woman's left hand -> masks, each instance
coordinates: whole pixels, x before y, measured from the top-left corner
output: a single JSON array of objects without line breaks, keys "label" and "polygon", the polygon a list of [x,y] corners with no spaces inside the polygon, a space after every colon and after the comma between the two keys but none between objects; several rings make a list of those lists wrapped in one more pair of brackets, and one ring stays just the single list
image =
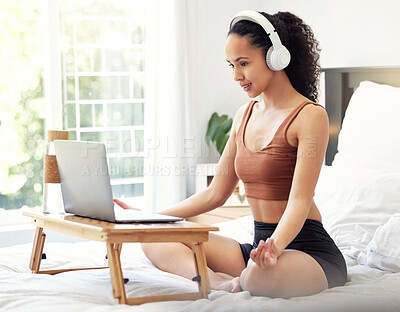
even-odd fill
[{"label": "woman's left hand", "polygon": [[270,267],[275,265],[277,262],[278,257],[280,256],[282,252],[280,252],[275,244],[274,239],[270,238],[268,238],[265,242],[261,239],[257,248],[252,250],[250,254],[250,257],[259,267],[264,268]]}]

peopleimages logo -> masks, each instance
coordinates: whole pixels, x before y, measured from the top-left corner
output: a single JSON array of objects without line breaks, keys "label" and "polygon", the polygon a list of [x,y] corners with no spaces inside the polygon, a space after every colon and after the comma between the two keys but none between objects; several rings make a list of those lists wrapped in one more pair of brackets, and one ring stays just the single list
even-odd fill
[{"label": "peopleimages logo", "polygon": [[[177,136],[175,137],[167,136],[155,138],[144,138],[143,140],[135,139],[121,139],[117,133],[114,137],[109,137],[101,140],[101,142],[105,144],[107,150],[107,154],[113,154],[113,157],[121,157],[127,155],[130,157],[155,157],[159,159],[166,158],[197,158],[220,157],[215,147],[212,146],[211,148],[207,145],[204,137],[196,136]],[[90,149],[97,147],[94,145],[87,145],[82,150],[82,157],[87,157],[90,152]]]}]

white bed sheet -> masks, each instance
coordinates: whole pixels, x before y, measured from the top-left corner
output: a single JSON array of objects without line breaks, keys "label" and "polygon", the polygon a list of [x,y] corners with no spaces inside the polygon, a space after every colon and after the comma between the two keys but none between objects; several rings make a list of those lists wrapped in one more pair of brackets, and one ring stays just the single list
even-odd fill
[{"label": "white bed sheet", "polygon": [[[222,291],[212,291],[208,300],[159,302],[135,306],[119,305],[113,297],[109,273],[108,269],[67,272],[52,276],[30,273],[28,266],[32,244],[25,244],[0,249],[0,311],[54,311],[58,312],[69,311],[176,311],[333,311],[369,312],[376,311],[400,311],[400,273],[392,273],[358,264],[355,259],[346,257],[349,273],[349,282],[344,286],[327,290],[314,296],[294,298],[289,300],[250,296],[248,292],[232,294]],[[124,277],[129,277],[129,282],[125,286],[129,297],[197,291],[197,285],[192,281],[158,270],[143,254],[138,244],[124,244],[121,257],[123,265]],[[47,259],[42,261],[42,269],[106,265],[106,250],[103,243],[95,242],[82,242],[78,243],[45,243]],[[219,224],[222,234],[228,234],[242,242],[251,241],[252,218],[247,217]]]},{"label": "white bed sheet", "polygon": [[[28,269],[31,245],[21,245],[0,249],[0,311],[53,311],[57,312],[72,311],[142,311],[146,312],[167,311],[238,311],[377,312],[400,312],[400,272],[395,264],[400,254],[398,243],[398,218],[394,215],[400,213],[398,197],[400,188],[399,177],[399,141],[387,136],[387,141],[380,139],[388,133],[398,133],[399,89],[366,82],[360,85],[348,108],[339,139],[338,152],[331,168],[323,168],[316,190],[315,200],[323,215],[324,225],[344,254],[348,267],[349,278],[347,285],[326,290],[316,295],[285,300],[251,296],[247,291],[234,294],[221,291],[212,291],[207,300],[150,303],[138,306],[119,305],[112,295],[111,281],[108,269],[67,272],[53,276],[31,274]],[[196,291],[197,285],[192,281],[160,271],[146,259],[138,244],[124,244],[121,255],[124,275],[130,281],[125,285],[128,297],[178,293]],[[42,269],[106,266],[104,243],[86,242],[73,244],[45,243],[47,259],[42,261]],[[252,219],[248,217],[219,224],[222,233],[242,242],[252,242]],[[377,149],[376,144],[371,148],[371,138],[378,138],[382,146]],[[371,128],[372,123],[377,129]]]}]

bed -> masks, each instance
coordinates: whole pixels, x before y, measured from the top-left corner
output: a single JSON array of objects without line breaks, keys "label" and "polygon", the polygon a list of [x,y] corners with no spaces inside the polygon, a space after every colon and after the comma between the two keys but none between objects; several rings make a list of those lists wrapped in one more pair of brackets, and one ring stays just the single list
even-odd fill
[{"label": "bed", "polygon": [[[331,141],[326,159],[329,164],[323,166],[315,194],[315,200],[322,213],[324,225],[335,241],[344,255],[348,268],[349,277],[346,285],[326,290],[313,296],[284,299],[275,299],[252,296],[247,292],[232,294],[222,291],[212,291],[208,299],[151,303],[138,306],[119,305],[113,296],[108,269],[72,271],[54,275],[30,274],[28,266],[32,244],[17,245],[0,249],[0,311],[200,311],[364,311],[400,311],[400,121],[400,68],[389,69],[335,69],[325,71],[326,91],[326,106],[331,122]],[[125,244],[121,254],[124,276],[129,279],[126,288],[128,296],[143,296],[197,291],[197,286],[194,282],[159,270],[145,257],[138,244]],[[42,260],[42,269],[103,266],[107,264],[105,244],[97,242],[79,242],[75,243],[45,243],[46,260]],[[233,220],[217,224],[222,235],[227,235],[243,242],[252,242],[252,219],[250,215]]]}]

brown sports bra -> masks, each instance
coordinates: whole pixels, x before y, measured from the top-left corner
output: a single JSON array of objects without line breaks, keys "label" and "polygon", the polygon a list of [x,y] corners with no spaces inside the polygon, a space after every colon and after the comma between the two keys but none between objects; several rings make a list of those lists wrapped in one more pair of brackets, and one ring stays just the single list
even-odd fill
[{"label": "brown sports bra", "polygon": [[271,141],[267,146],[255,152],[250,150],[245,146],[244,139],[245,130],[254,106],[257,101],[251,101],[247,107],[237,133],[236,139],[237,149],[235,161],[235,169],[237,176],[244,182],[246,197],[268,200],[288,200],[295,168],[297,155],[297,147],[294,147],[289,144],[286,137],[287,129],[299,113],[306,105],[311,104],[322,106],[312,102],[304,102],[295,108],[284,120],[279,127]]}]

